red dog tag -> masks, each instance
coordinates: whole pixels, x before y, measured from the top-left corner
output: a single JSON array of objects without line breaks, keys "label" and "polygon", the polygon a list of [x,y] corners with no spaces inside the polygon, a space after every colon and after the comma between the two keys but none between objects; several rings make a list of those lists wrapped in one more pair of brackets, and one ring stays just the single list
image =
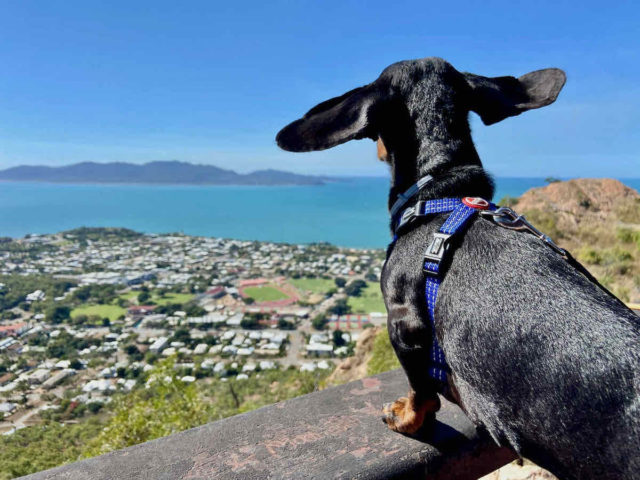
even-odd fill
[{"label": "red dog tag", "polygon": [[486,200],[482,198],[478,197],[462,197],[462,203],[468,207],[480,210],[486,210],[490,208],[490,203]]}]

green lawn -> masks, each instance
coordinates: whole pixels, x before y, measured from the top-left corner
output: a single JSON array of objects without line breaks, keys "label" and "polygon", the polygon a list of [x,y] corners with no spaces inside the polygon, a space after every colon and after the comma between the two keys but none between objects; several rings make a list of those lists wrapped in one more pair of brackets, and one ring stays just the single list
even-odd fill
[{"label": "green lawn", "polygon": [[79,315],[96,316],[103,318],[109,318],[111,322],[117,320],[122,315],[126,313],[125,309],[116,305],[85,305],[73,309],[71,313],[72,318]]},{"label": "green lawn", "polygon": [[298,289],[302,291],[310,292],[316,294],[325,294],[331,289],[337,287],[332,279],[316,278],[301,278],[297,279],[291,279],[287,281]]},{"label": "green lawn", "polygon": [[367,282],[367,287],[363,289],[359,297],[348,297],[348,303],[353,313],[366,313],[379,312],[384,313],[386,310],[379,284]]},{"label": "green lawn", "polygon": [[152,296],[152,301],[158,305],[175,304],[182,304],[188,302],[194,298],[194,294],[176,293],[167,293],[164,297],[160,297],[154,294]]},{"label": "green lawn", "polygon": [[[151,292],[151,301],[158,305],[175,304],[182,304],[188,302],[194,298],[194,294],[176,293],[168,293],[163,297],[158,296],[157,292]],[[119,298],[136,303],[137,296],[141,293],[138,291],[130,291],[119,295]]]},{"label": "green lawn", "polygon": [[128,291],[130,292],[126,292],[119,295],[120,298],[127,300],[131,300],[136,299],[140,292],[136,291]]},{"label": "green lawn", "polygon": [[243,289],[243,293],[254,299],[257,302],[277,301],[289,298],[285,293],[278,289],[273,286],[267,285],[262,286],[248,287]]}]

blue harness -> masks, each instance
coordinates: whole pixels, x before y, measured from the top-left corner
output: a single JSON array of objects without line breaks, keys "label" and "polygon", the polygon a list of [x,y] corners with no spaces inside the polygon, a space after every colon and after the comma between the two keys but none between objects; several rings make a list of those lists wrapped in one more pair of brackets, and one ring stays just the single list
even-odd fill
[{"label": "blue harness", "polygon": [[418,217],[429,216],[442,213],[451,213],[437,232],[434,233],[430,243],[425,251],[423,267],[426,274],[425,289],[425,295],[429,318],[432,329],[432,343],[430,349],[430,359],[428,367],[428,376],[442,383],[446,383],[447,374],[450,370],[436,336],[434,311],[439,288],[441,282],[440,267],[449,249],[452,237],[462,234],[472,218],[481,210],[497,210],[495,205],[482,199],[467,197],[463,199],[451,198],[417,202],[414,206],[405,209],[399,219],[395,224],[394,233],[394,242],[397,238],[398,233],[403,227]]},{"label": "blue harness", "polygon": [[558,253],[587,277],[599,285],[591,275],[564,250],[556,245],[549,237],[538,230],[523,217],[507,207],[499,207],[488,201],[478,197],[450,198],[416,202],[413,206],[404,209],[397,220],[395,216],[414,195],[420,191],[433,177],[427,176],[420,180],[406,192],[399,196],[392,209],[394,238],[393,243],[397,240],[399,231],[417,218],[451,212],[438,231],[434,233],[424,255],[423,267],[426,274],[425,289],[425,296],[432,332],[432,340],[428,370],[428,375],[440,383],[443,390],[446,386],[447,375],[450,371],[443,352],[437,340],[434,314],[437,297],[442,278],[441,266],[446,255],[451,253],[450,245],[452,237],[462,235],[473,217],[480,213],[502,227],[514,230],[523,231],[533,234]]}]

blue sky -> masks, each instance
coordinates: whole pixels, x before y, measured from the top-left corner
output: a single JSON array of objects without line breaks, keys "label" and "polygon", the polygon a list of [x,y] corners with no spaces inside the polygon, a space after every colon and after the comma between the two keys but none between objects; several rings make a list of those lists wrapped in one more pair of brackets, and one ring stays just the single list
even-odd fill
[{"label": "blue sky", "polygon": [[82,161],[143,161],[176,159],[217,165],[242,171],[274,167],[304,173],[343,175],[386,175],[386,167],[376,160],[372,141],[353,142],[331,150],[304,155],[278,151],[274,141],[275,132],[319,102],[375,79],[384,67],[398,60],[431,56],[444,57],[460,70],[486,75],[520,75],[542,67],[561,67],[567,72],[568,82],[555,105],[486,127],[472,114],[475,142],[486,167],[498,176],[640,176],[640,36],[637,31],[640,8],[637,2],[551,2],[487,1],[479,2],[375,1],[363,2],[249,1],[55,1],[0,1],[0,168],[21,164],[61,165]]}]

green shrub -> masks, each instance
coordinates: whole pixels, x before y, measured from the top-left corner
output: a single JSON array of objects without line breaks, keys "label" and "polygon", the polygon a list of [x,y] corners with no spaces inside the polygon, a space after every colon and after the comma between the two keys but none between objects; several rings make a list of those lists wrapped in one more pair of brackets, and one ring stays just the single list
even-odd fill
[{"label": "green shrub", "polygon": [[578,251],[577,255],[579,260],[587,264],[594,265],[600,265],[603,259],[600,252],[592,248],[587,247],[583,247]]},{"label": "green shrub", "polygon": [[77,424],[70,424],[64,425],[54,422],[46,422],[40,425],[24,428],[9,436],[0,436],[0,480],[4,480],[28,474],[78,460],[85,445],[100,432],[102,425],[94,419]]},{"label": "green shrub", "polygon": [[636,199],[626,203],[618,208],[616,212],[618,216],[620,221],[627,223],[640,223],[640,199]]},{"label": "green shrub", "polygon": [[386,329],[384,329],[377,334],[373,344],[372,356],[367,366],[367,375],[373,375],[401,367],[392,346]]},{"label": "green shrub", "polygon": [[627,228],[618,228],[616,232],[616,238],[624,243],[632,243],[636,245],[636,246],[640,251],[640,231]]},{"label": "green shrub", "polygon": [[549,236],[553,239],[559,239],[563,238],[563,233],[557,226],[557,219],[553,212],[546,210],[541,210],[535,209],[526,212],[526,218],[537,228]]},{"label": "green shrub", "polygon": [[520,200],[519,197],[515,197],[507,195],[507,196],[503,197],[498,203],[499,206],[503,206],[514,207],[518,204],[519,200]]},{"label": "green shrub", "polygon": [[195,384],[187,384],[178,379],[171,360],[167,360],[154,369],[149,389],[136,390],[130,394],[115,398],[113,402],[114,414],[102,431],[88,446],[84,452],[85,456],[93,456],[165,436],[203,424],[207,421],[206,403],[200,398]]}]

